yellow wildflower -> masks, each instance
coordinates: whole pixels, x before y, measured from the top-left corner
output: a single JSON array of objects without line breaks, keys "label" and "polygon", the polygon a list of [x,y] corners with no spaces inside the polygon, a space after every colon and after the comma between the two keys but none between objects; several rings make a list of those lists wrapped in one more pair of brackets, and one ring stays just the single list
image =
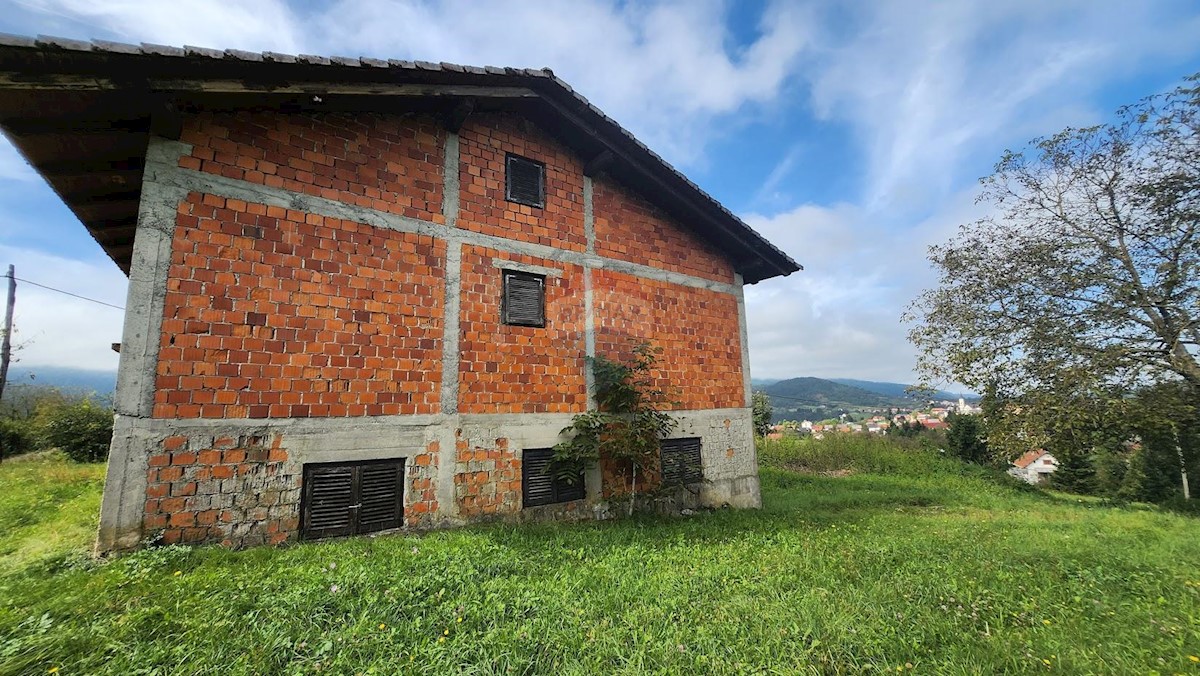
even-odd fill
[{"label": "yellow wildflower", "polygon": [[444,635],[447,636],[449,635],[449,629],[445,629],[447,630],[444,630]]},{"label": "yellow wildflower", "polygon": [[47,673],[51,674],[55,674],[59,671],[59,667],[56,666],[49,668]]},{"label": "yellow wildflower", "polygon": [[181,576],[182,572],[183,571],[178,570],[173,573],[174,576]]},{"label": "yellow wildflower", "polygon": [[1198,663],[1200,663],[1200,657],[1199,657],[1195,655],[1188,655],[1188,659],[1193,662]]},{"label": "yellow wildflower", "polygon": [[1051,624],[1051,620],[1047,619],[1044,619],[1042,622],[1043,624],[1048,626],[1049,625]]},{"label": "yellow wildflower", "polygon": [[386,624],[382,623],[381,622],[378,626],[378,627],[380,630],[384,630],[386,628]]}]

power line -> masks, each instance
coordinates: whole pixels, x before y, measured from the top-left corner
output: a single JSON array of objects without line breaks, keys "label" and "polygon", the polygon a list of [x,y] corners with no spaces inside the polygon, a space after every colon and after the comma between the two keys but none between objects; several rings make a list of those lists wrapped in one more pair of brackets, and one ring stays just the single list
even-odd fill
[{"label": "power line", "polygon": [[95,303],[120,310],[124,310],[124,307],[80,295],[60,289],[48,286],[25,279],[13,277],[18,281],[66,295],[76,298]]}]

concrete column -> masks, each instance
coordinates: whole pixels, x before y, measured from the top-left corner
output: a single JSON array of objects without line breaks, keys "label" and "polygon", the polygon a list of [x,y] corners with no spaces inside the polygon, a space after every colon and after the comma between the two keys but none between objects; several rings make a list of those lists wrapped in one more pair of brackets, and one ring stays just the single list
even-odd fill
[{"label": "concrete column", "polygon": [[743,278],[739,273],[734,273],[734,284],[737,301],[739,329],[739,338],[741,349],[741,361],[742,367],[745,405],[748,407],[752,406],[752,389],[749,353],[747,320]]},{"label": "concrete column", "polygon": [[190,152],[190,145],[151,136],[149,143],[131,265],[114,408],[116,416],[100,517],[96,552],[104,553],[135,548],[141,540],[149,455],[153,449],[138,432],[153,416],[155,382],[169,266],[178,206],[187,196],[185,189],[164,184],[161,177],[178,169],[179,156]]}]

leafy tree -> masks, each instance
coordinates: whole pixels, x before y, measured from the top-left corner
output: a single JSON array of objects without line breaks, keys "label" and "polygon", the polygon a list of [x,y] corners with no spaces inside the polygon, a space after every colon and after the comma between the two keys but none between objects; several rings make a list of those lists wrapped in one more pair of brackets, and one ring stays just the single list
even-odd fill
[{"label": "leafy tree", "polygon": [[1200,409],[1200,403],[1190,397],[1190,390],[1181,383],[1175,382],[1142,389],[1131,402],[1130,418],[1133,422],[1133,429],[1143,448],[1137,459],[1141,464],[1140,470],[1144,477],[1141,499],[1159,501],[1178,495],[1188,498],[1195,493],[1194,484],[1200,481]]},{"label": "leafy tree", "polygon": [[984,179],[981,200],[994,206],[994,215],[961,227],[951,242],[930,248],[930,259],[940,274],[940,284],[917,298],[906,313],[912,341],[921,349],[919,367],[928,382],[953,380],[979,391],[1009,393],[999,429],[1014,440],[1030,433],[1015,422],[1057,404],[1056,425],[1067,427],[1069,465],[1095,451],[1096,438],[1086,438],[1087,422],[1133,387],[1177,381],[1188,393],[1189,402],[1200,399],[1200,73],[1174,91],[1119,110],[1114,123],[1070,130],[1033,141],[1025,152],[1005,152],[992,175]]},{"label": "leafy tree", "polygon": [[948,449],[952,454],[965,461],[981,464],[985,464],[989,459],[988,449],[983,421],[980,416],[952,413],[948,418],[947,441]]},{"label": "leafy tree", "polygon": [[752,412],[754,431],[755,435],[759,437],[764,437],[771,432],[773,411],[769,396],[765,392],[759,391],[755,391],[752,395]]},{"label": "leafy tree", "polygon": [[668,414],[660,410],[667,402],[667,393],[657,388],[654,373],[662,348],[653,347],[648,343],[640,343],[633,348],[631,358],[626,361],[616,361],[600,356],[588,359],[595,375],[597,409],[574,416],[570,425],[561,431],[571,439],[554,447],[554,463],[550,469],[566,480],[574,480],[588,467],[602,460],[608,460],[622,465],[630,487],[629,514],[633,512],[639,471],[643,473],[659,454],[659,440],[667,436],[677,423]]}]

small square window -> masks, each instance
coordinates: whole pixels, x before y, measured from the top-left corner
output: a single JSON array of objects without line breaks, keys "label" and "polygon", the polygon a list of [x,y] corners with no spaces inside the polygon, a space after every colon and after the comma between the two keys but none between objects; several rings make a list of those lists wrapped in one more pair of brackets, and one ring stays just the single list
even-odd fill
[{"label": "small square window", "polygon": [[553,472],[550,468],[553,458],[553,449],[524,449],[522,460],[522,483],[523,507],[532,507],[578,500],[586,497],[583,473],[573,474],[569,479]]},{"label": "small square window", "polygon": [[512,202],[540,208],[544,206],[545,180],[545,166],[541,163],[518,156],[510,154],[506,156],[506,200]]},{"label": "small square window", "polygon": [[695,484],[704,481],[701,457],[701,441],[699,437],[662,440],[660,444],[660,456],[662,472],[661,486],[665,487]]},{"label": "small square window", "polygon": [[531,273],[503,270],[502,319],[504,324],[522,326],[545,327],[545,280],[544,276]]}]

